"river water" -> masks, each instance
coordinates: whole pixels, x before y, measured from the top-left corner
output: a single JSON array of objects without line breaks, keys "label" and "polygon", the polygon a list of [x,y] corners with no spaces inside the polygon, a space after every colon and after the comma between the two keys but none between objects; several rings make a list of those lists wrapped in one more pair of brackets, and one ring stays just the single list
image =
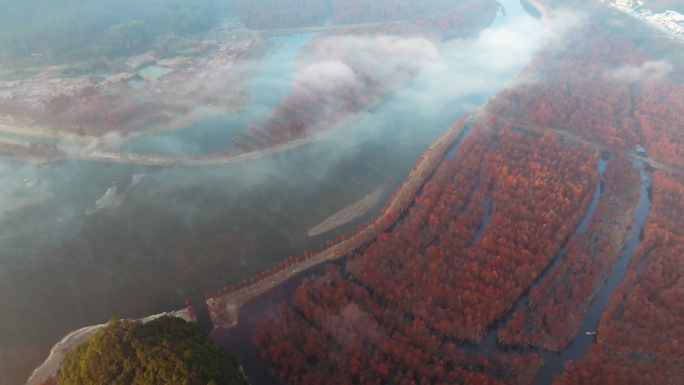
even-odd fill
[{"label": "river water", "polygon": [[[477,38],[440,45],[439,62],[431,63],[408,85],[370,113],[362,116],[340,133],[306,146],[248,162],[195,168],[164,168],[68,160],[46,166],[25,164],[0,158],[0,340],[0,384],[14,385],[24,382],[33,368],[45,359],[51,346],[72,330],[106,321],[111,315],[136,318],[181,308],[187,297],[196,305],[201,327],[211,328],[202,304],[204,294],[263,271],[286,258],[322,246],[329,237],[352,230],[377,212],[379,207],[332,233],[310,238],[305,235],[312,226],[380,187],[385,186],[381,207],[413,167],[418,156],[458,118],[494,95],[527,63],[541,41],[543,25],[525,13],[517,0],[502,1],[509,13]],[[269,81],[286,85],[293,77],[294,66],[280,55],[293,55],[311,36],[282,37],[283,46],[255,81],[251,99],[264,101],[253,106],[264,113],[288,91],[285,85],[278,93],[268,88]],[[121,205],[86,216],[84,212],[114,184],[123,192],[135,174],[147,174],[121,201]],[[25,179],[36,180],[40,189],[52,192],[44,202],[5,214],[2,204],[5,196],[33,194]],[[183,143],[187,139],[179,133],[174,143]],[[206,125],[219,127],[223,122],[208,121]],[[212,137],[200,139],[200,143],[213,141]]]}]

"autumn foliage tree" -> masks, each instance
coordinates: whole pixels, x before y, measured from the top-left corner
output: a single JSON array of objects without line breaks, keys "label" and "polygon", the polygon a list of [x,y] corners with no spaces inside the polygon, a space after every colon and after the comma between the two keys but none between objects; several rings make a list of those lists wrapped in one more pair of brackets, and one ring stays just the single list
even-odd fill
[{"label": "autumn foliage tree", "polygon": [[517,308],[511,319],[499,333],[499,341],[507,343],[521,343],[558,351],[569,343],[578,331],[591,302],[596,295],[611,272],[629,235],[634,224],[632,220],[639,198],[641,181],[637,169],[625,158],[611,159],[605,170],[605,189],[598,201],[596,209],[588,220],[586,225],[568,241],[566,248],[553,268],[538,284],[530,289],[528,301],[521,307]]},{"label": "autumn foliage tree", "polygon": [[560,129],[586,140],[606,146],[617,151],[633,150],[636,145],[643,145],[656,160],[684,167],[684,131],[678,128],[684,123],[684,86],[666,77],[667,64],[659,64],[625,37],[607,32],[596,25],[590,24],[578,28],[569,34],[568,49],[558,49],[554,45],[543,49],[523,71],[524,77],[535,78],[534,82],[524,83],[501,92],[489,106],[492,113],[510,118],[518,118],[538,127]]},{"label": "autumn foliage tree", "polygon": [[658,354],[668,354],[680,357],[684,356],[684,263],[684,227],[680,224],[684,214],[684,180],[679,176],[668,175],[661,171],[655,171],[652,177],[654,186],[652,207],[643,229],[644,237],[630,264],[625,278],[612,295],[601,318],[599,329],[599,338],[601,342],[629,347],[634,350]]}]

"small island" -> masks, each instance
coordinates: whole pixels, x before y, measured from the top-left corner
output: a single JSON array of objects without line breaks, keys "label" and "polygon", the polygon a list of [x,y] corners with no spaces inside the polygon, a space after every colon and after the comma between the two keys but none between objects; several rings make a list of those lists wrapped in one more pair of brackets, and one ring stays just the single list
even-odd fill
[{"label": "small island", "polygon": [[206,333],[195,324],[176,317],[164,316],[146,323],[135,321],[121,321],[113,317],[105,327],[101,328],[84,343],[78,346],[66,355],[55,382],[51,381],[46,382],[62,385],[95,383],[156,384],[166,384],[175,383],[205,385],[245,385],[249,384],[241,370],[237,358],[215,344]]}]

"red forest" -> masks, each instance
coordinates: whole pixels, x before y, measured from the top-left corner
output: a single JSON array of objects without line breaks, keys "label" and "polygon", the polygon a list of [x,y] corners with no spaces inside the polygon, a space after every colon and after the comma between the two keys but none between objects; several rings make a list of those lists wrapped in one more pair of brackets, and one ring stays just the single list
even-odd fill
[{"label": "red forest", "polygon": [[533,354],[495,355],[489,357],[473,356],[458,348],[455,343],[442,341],[418,318],[411,320],[401,310],[383,305],[372,292],[348,279],[343,279],[334,265],[328,265],[326,275],[306,280],[296,291],[291,304],[283,304],[278,307],[278,316],[261,323],[254,338],[259,356],[266,364],[267,370],[280,380],[294,384],[334,383],[339,384],[364,383],[409,384],[486,383],[494,385],[526,383],[542,363]]},{"label": "red forest", "polygon": [[[613,268],[634,225],[633,216],[640,197],[640,173],[624,156],[642,143],[657,161],[684,166],[684,134],[681,130],[684,87],[651,68],[651,59],[627,40],[591,25],[575,32],[565,50],[543,49],[521,76],[534,80],[504,91],[488,104],[487,119],[480,118],[453,158],[443,161],[396,224],[339,266],[328,266],[326,274],[305,280],[290,300],[281,304],[259,327],[253,339],[265,368],[274,377],[291,384],[330,383],[442,384],[448,383],[528,384],[542,363],[536,355],[475,353],[466,344],[481,339],[529,288],[529,301],[513,313],[512,320],[499,331],[499,342],[529,345],[555,350],[565,347],[577,332],[589,306]],[[597,340],[589,355],[569,364],[553,384],[646,384],[683,382],[684,326],[684,232],[680,223],[684,213],[684,178],[656,170],[653,174],[653,205],[643,230],[643,240],[630,265],[625,279],[611,297],[600,321]],[[586,228],[577,228],[600,181],[596,172],[598,157],[581,144],[597,144],[617,153],[605,168],[605,188]],[[578,137],[580,145],[563,142],[552,131],[563,131]],[[520,121],[523,129],[502,127],[500,123]],[[355,32],[375,36],[375,28],[359,28]],[[407,28],[397,24],[387,24],[399,32]],[[542,277],[556,255],[557,263]]]},{"label": "red forest", "polygon": [[597,344],[592,346],[588,355],[569,365],[564,372],[553,381],[552,385],[644,385],[667,384],[684,384],[684,364],[681,360],[658,356],[650,358],[646,357],[638,359],[626,349],[614,348]]},{"label": "red forest", "polygon": [[654,354],[668,354],[684,357],[684,228],[681,224],[684,217],[684,179],[668,175],[660,171],[655,171],[652,178],[654,187],[652,207],[644,227],[644,239],[638,248],[630,265],[625,279],[612,295],[602,316],[599,328],[599,340],[604,343],[626,346],[634,350],[642,351]]},{"label": "red forest", "polygon": [[523,72],[522,77],[536,80],[502,92],[490,107],[490,112],[500,116],[520,118],[541,128],[560,129],[571,133],[582,139],[602,144],[617,151],[630,150],[642,144],[656,160],[680,166],[684,166],[684,131],[678,128],[684,124],[684,86],[667,78],[666,70],[659,71],[652,65],[653,59],[623,36],[609,33],[595,25],[572,32],[574,39],[568,42],[569,51],[548,47],[538,54],[533,61]]},{"label": "red forest", "polygon": [[[498,133],[480,121],[462,144],[453,160],[446,159],[426,184],[405,217],[390,232],[382,234],[363,252],[354,256],[340,272],[330,265],[326,275],[306,281],[296,292],[291,303],[283,303],[275,314],[261,325],[254,338],[261,358],[271,375],[288,383],[314,383],[332,378],[338,383],[481,383],[528,383],[542,362],[534,355],[503,355],[475,356],[460,350],[451,337],[477,339],[484,335],[488,325],[503,314],[543,270],[577,225],[588,205],[597,182],[596,158],[581,147],[565,146],[551,133],[538,137],[520,134],[505,128]],[[487,210],[491,210],[491,219],[486,226],[482,223]],[[481,239],[474,236],[483,225]]]},{"label": "red forest", "polygon": [[507,343],[522,343],[557,351],[566,346],[576,334],[592,300],[596,295],[616,263],[622,248],[628,239],[634,211],[639,200],[641,180],[637,169],[627,159],[619,158],[609,162],[605,171],[605,190],[586,229],[569,240],[565,252],[554,269],[535,287],[530,290],[528,302],[521,308],[517,309],[507,327],[499,332],[500,341]]},{"label": "red forest", "polygon": [[[420,317],[441,333],[460,338],[481,339],[489,324],[503,314],[544,269],[577,225],[588,205],[597,182],[594,158],[580,149],[563,147],[550,133],[539,139],[504,130],[492,148],[482,154],[472,154],[461,164],[452,188],[465,192],[474,191],[473,198],[465,209],[463,199],[452,202],[450,191],[444,192],[432,183],[426,184],[423,195],[417,199],[408,219],[391,233],[381,237],[362,256],[353,258],[348,269],[366,285],[413,314]],[[493,209],[491,220],[480,239],[471,239],[485,210],[483,194],[491,195]],[[479,142],[480,149],[489,143]]]},{"label": "red forest", "polygon": [[657,170],[652,176],[654,188],[652,206],[643,230],[643,238],[628,268],[626,277],[613,293],[601,317],[598,332],[598,343],[592,346],[589,355],[566,367],[565,371],[555,379],[554,385],[587,384],[675,384],[684,383],[684,349],[684,305],[684,232],[681,225],[681,219],[684,215],[684,180],[679,176],[669,175]]}]

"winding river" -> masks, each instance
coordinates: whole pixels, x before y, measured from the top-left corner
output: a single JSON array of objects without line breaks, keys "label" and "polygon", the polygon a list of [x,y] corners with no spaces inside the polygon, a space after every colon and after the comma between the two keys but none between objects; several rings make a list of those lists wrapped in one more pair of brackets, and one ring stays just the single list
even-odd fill
[{"label": "winding river", "polygon": [[[334,135],[295,150],[242,163],[190,168],[166,168],[69,160],[47,165],[31,165],[0,158],[0,384],[20,385],[47,355],[52,345],[74,329],[102,323],[111,316],[139,318],[181,308],[186,297],[197,307],[200,326],[210,330],[208,315],[202,312],[204,294],[261,272],[288,257],[324,245],[328,235],[307,237],[307,231],[314,225],[380,187],[387,186],[379,204],[368,214],[335,230],[341,233],[354,230],[356,225],[369,219],[398,187],[425,149],[458,118],[486,101],[506,85],[527,62],[540,44],[544,29],[541,23],[527,14],[516,0],[501,1],[508,12],[476,39],[450,42],[439,47],[439,62],[432,63],[408,85],[371,112],[352,122],[341,135]],[[295,67],[282,68],[274,58],[261,64],[263,69],[251,91],[254,112],[244,112],[244,122],[269,110],[287,91]],[[167,134],[169,144],[157,150],[179,150],[174,144],[187,144],[180,152],[209,151],[215,145],[225,145],[225,119],[234,119],[230,116],[211,118]],[[87,210],[113,186],[123,190],[137,173],[148,175],[129,191],[118,206],[85,216]],[[20,210],[5,212],[2,207],[4,197],[32,195],[32,187],[51,192],[43,200]],[[274,55],[292,55],[311,35],[282,38],[282,49]],[[273,81],[283,85],[277,93],[268,88]],[[248,306],[269,306],[270,302],[256,301]],[[507,39],[513,39],[517,44],[513,48]],[[296,285],[296,279],[284,285]],[[285,295],[286,289],[273,295]],[[141,142],[135,146],[152,146]]]}]

